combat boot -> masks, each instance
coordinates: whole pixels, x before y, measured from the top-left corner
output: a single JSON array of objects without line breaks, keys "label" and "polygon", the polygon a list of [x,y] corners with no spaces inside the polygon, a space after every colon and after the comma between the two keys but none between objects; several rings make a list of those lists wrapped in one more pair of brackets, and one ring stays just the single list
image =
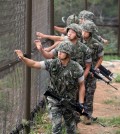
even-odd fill
[{"label": "combat boot", "polygon": [[91,119],[85,116],[83,119],[83,123],[86,125],[91,125]]}]

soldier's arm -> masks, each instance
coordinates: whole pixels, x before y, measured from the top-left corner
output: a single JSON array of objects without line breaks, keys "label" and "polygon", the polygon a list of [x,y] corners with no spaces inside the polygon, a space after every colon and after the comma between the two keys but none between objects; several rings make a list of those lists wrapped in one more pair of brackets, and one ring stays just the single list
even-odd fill
[{"label": "soldier's arm", "polygon": [[85,64],[84,77],[86,78],[90,70],[92,62],[91,52],[89,48],[87,48],[87,50],[85,54]]},{"label": "soldier's arm", "polygon": [[45,48],[43,48],[41,43],[40,40],[35,40],[34,42],[38,50],[39,51],[40,51],[45,58],[50,59],[54,57],[54,55],[52,51],[48,52],[43,49]]},{"label": "soldier's arm", "polygon": [[32,68],[40,69],[41,67],[41,66],[40,62],[36,61],[33,60],[28,58],[24,57],[23,52],[20,50],[15,50],[14,52],[16,53],[19,59],[23,61],[26,65]]},{"label": "soldier's arm", "polygon": [[51,46],[43,49],[48,52],[49,52],[53,49],[57,47],[60,42],[61,41],[57,41]]},{"label": "soldier's arm", "polygon": [[38,37],[38,38],[42,39],[46,38],[54,41],[63,41],[64,39],[64,37],[60,36],[51,35],[47,35],[40,32],[36,32],[36,34]]},{"label": "soldier's arm", "polygon": [[101,64],[103,60],[103,56],[102,56],[100,57],[99,57],[94,69],[97,69]]},{"label": "soldier's arm", "polygon": [[87,63],[85,64],[84,77],[86,78],[87,77],[91,67],[91,63]]},{"label": "soldier's arm", "polygon": [[95,39],[96,39],[100,42],[106,45],[108,44],[108,40],[107,40],[103,38],[99,35],[97,34],[95,34],[93,35]]},{"label": "soldier's arm", "polygon": [[85,93],[85,87],[84,80],[80,82],[79,85],[79,101],[80,103],[84,103]]},{"label": "soldier's arm", "polygon": [[66,28],[58,27],[59,26],[54,26],[54,30],[55,30],[61,33],[66,34]]}]

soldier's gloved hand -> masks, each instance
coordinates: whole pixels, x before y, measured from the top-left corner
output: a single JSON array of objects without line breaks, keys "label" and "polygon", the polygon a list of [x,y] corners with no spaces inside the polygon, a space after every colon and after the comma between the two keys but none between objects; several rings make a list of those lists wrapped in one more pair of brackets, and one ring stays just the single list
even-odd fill
[{"label": "soldier's gloved hand", "polygon": [[87,109],[88,109],[86,105],[84,104],[86,103],[79,103],[79,105],[82,110],[82,112],[86,112],[87,114]]},{"label": "soldier's gloved hand", "polygon": [[82,111],[83,111],[84,107],[84,103],[79,103],[79,106]]}]

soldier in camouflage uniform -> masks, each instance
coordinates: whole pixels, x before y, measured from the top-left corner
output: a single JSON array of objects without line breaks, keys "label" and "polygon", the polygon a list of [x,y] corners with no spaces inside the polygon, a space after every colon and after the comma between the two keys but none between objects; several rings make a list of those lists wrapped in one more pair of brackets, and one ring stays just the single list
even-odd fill
[{"label": "soldier in camouflage uniform", "polygon": [[[95,25],[94,23],[90,21],[86,21],[85,23],[81,25],[82,34],[83,38],[83,42],[90,48],[92,55],[92,69],[93,67],[96,71],[102,62],[104,53],[103,49],[103,45],[95,39],[92,36],[95,30]],[[96,79],[97,78],[93,77],[93,75],[89,74],[86,79],[85,82],[86,82],[85,84],[86,90],[85,103],[88,109],[89,114],[91,114],[92,116],[93,110],[93,103],[94,95],[96,87]],[[91,124],[91,121],[89,119],[85,119],[85,123],[87,124]]]},{"label": "soldier in camouflage uniform", "polygon": [[[49,72],[50,76],[50,83],[48,89],[51,92],[57,96],[57,95],[63,97],[61,98],[70,99],[76,99],[76,91],[79,90],[79,104],[84,103],[85,89],[84,83],[83,68],[76,62],[71,60],[70,57],[72,49],[72,45],[70,42],[66,41],[67,42],[61,42],[60,46],[59,44],[58,54],[58,58],[44,61],[39,61],[41,62],[34,61],[25,57],[24,57],[23,53],[19,50],[15,50],[15,51],[18,56],[27,66],[40,69],[45,69]],[[59,102],[51,97],[48,96],[47,98],[48,102],[48,106],[52,123],[52,134],[62,134],[62,116],[66,124],[65,125],[67,134],[76,134],[76,125],[74,117],[73,112],[72,110],[67,110],[66,107],[62,107]],[[41,48],[41,44],[40,41],[35,41],[40,46]]]},{"label": "soldier in camouflage uniform", "polygon": [[[73,23],[79,24],[79,20],[77,16],[74,14],[73,14],[69,16],[66,21],[66,27]],[[58,27],[59,26],[54,26],[54,30],[55,30],[61,33],[66,34],[66,28]]]},{"label": "soldier in camouflage uniform", "polygon": [[[89,47],[88,47],[80,41],[81,34],[79,25],[74,23],[71,24],[66,28],[67,32],[67,36],[62,37],[60,36],[55,36],[47,35],[40,33],[40,37],[43,38],[48,38],[54,40],[59,39],[57,40],[64,41],[71,41],[73,45],[73,46],[72,50],[73,49],[71,57],[72,60],[76,61],[83,67],[84,71],[84,77],[86,78],[90,69],[92,60],[91,55],[91,53]],[[45,58],[54,58],[57,54],[57,48],[56,48],[49,52],[46,52],[43,48],[41,52],[38,47],[38,50],[42,53]]]},{"label": "soldier in camouflage uniform", "polygon": [[[95,22],[95,16],[92,12],[84,10],[80,12],[78,17],[79,19],[79,23],[81,24],[85,22],[87,20],[94,22]],[[94,32],[93,37],[99,41],[100,42],[106,44],[108,44],[108,40],[105,39],[100,36],[98,32],[97,25],[96,28],[96,32]]]},{"label": "soldier in camouflage uniform", "polygon": [[[86,78],[89,72],[91,65],[92,60],[91,55],[91,53],[89,47],[88,47],[84,44],[81,42],[79,36],[80,38],[81,34],[79,30],[79,25],[72,23],[74,24],[69,25],[66,29],[67,29],[67,36],[63,38],[64,37],[59,37],[62,38],[64,39],[62,40],[68,41],[68,40],[72,42],[73,44],[72,50],[73,50],[71,55],[71,59],[78,62],[83,68],[84,70],[84,77]],[[49,52],[44,51],[44,49],[40,50],[37,46],[37,43],[36,45],[37,49],[42,53],[44,57],[48,59],[49,58],[54,58],[57,54],[58,50],[57,49],[59,48],[56,48]],[[76,119],[76,123],[78,123],[79,122],[79,118],[81,118],[77,116],[75,117]]]},{"label": "soldier in camouflage uniform", "polygon": [[[66,26],[67,26],[73,23],[74,23],[78,24],[79,22],[79,21],[78,17],[74,14],[73,14],[69,16],[66,21]],[[54,26],[54,30],[62,34],[61,35],[61,36],[65,36],[66,34],[66,27],[65,28],[56,26]],[[54,48],[58,46],[57,45],[61,42],[59,41],[55,41],[53,45],[44,49],[45,50],[49,52],[50,51]]]}]

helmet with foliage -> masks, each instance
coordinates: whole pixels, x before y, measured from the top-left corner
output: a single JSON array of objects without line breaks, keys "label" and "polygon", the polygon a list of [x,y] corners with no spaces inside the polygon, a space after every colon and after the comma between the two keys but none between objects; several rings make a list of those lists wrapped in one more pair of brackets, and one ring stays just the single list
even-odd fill
[{"label": "helmet with foliage", "polygon": [[67,25],[67,29],[66,27],[68,33],[69,29],[71,29],[76,32],[78,38],[79,37],[80,39],[81,35],[81,30],[79,25],[75,23],[70,24],[68,27]]},{"label": "helmet with foliage", "polygon": [[66,23],[67,26],[73,23],[74,23],[78,24],[79,22],[79,21],[78,17],[74,14],[71,15],[67,18]]},{"label": "helmet with foliage", "polygon": [[70,55],[71,55],[72,51],[72,47],[73,47],[72,43],[69,41],[62,41],[58,47],[58,51],[64,52]]},{"label": "helmet with foliage", "polygon": [[94,24],[95,23],[88,20],[87,20],[82,24],[81,24],[80,28],[82,29],[80,30],[86,31],[92,33],[96,33],[97,31],[97,26]]},{"label": "helmet with foliage", "polygon": [[78,16],[79,19],[82,19],[84,14],[88,11],[87,10],[84,10],[80,11],[80,12]]},{"label": "helmet with foliage", "polygon": [[95,16],[92,12],[88,11],[87,11],[83,14],[82,18],[85,20],[89,20],[94,22],[95,20]]}]

